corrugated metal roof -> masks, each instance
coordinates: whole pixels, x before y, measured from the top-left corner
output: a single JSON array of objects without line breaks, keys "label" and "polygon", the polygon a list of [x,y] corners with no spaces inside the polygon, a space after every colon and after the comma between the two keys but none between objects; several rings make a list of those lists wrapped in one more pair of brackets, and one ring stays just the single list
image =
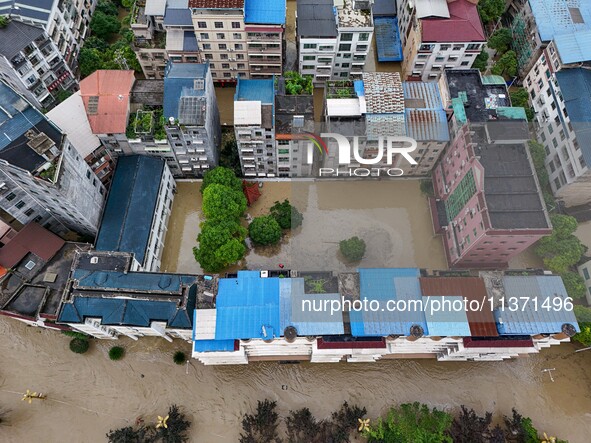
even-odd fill
[{"label": "corrugated metal roof", "polygon": [[583,62],[591,60],[591,30],[587,30],[574,33],[555,35],[554,42],[556,47],[560,55],[562,62],[566,64],[577,63]]},{"label": "corrugated metal roof", "polygon": [[471,332],[466,312],[464,309],[455,309],[464,306],[463,296],[441,296],[436,297],[440,303],[441,309],[426,309],[425,313],[429,335],[432,336],[450,336],[469,337]]},{"label": "corrugated metal roof", "polygon": [[241,79],[239,78],[237,83],[234,101],[259,101],[265,104],[274,104],[275,88],[273,79],[249,80]]},{"label": "corrugated metal roof", "polygon": [[317,307],[330,306],[330,302],[340,302],[341,298],[340,294],[304,294],[305,282],[303,278],[280,279],[280,327],[282,336],[286,327],[291,326],[295,327],[299,336],[338,335],[344,334],[344,327],[342,313],[341,311],[331,314],[330,309],[323,309],[316,311],[308,309],[308,301],[315,301]]},{"label": "corrugated metal roof", "polygon": [[245,0],[245,11],[244,22],[247,24],[275,24],[284,25],[286,21],[286,0]]},{"label": "corrugated metal roof", "polygon": [[[209,75],[209,68],[207,63],[175,63],[169,62],[166,68],[164,83],[164,95],[163,112],[166,119],[173,117],[188,125],[198,125],[203,124],[205,117],[205,111],[202,107],[206,105],[204,100],[208,85]],[[199,79],[204,79],[204,85],[203,89],[199,89],[195,87],[195,81]],[[203,101],[202,105],[200,108],[197,103]],[[192,110],[193,114],[185,112]]]},{"label": "corrugated metal roof", "polygon": [[591,166],[591,73],[588,69],[577,68],[575,69],[565,69],[557,72],[556,76],[569,118],[572,125],[586,164]]},{"label": "corrugated metal roof", "polygon": [[368,310],[350,312],[351,335],[359,337],[367,336],[410,335],[410,326],[417,325],[422,327],[425,334],[429,334],[424,312],[415,312],[411,310],[403,311],[391,311],[387,309],[385,304],[390,300],[421,300],[421,291],[418,278],[420,274],[418,269],[408,268],[393,269],[389,268],[377,268],[375,269],[359,269],[360,281],[360,300],[376,300],[380,302],[380,309],[375,312]]},{"label": "corrugated metal roof", "polygon": [[14,56],[18,54],[36,39],[44,35],[44,31],[42,28],[24,23],[16,20],[10,20],[7,25],[0,29],[0,54],[5,56],[10,61]]},{"label": "corrugated metal roof", "polygon": [[0,84],[0,106],[3,110],[0,110],[0,150],[12,144],[12,142],[22,136],[25,132],[33,127],[44,119],[43,115],[29,104],[25,99],[18,94],[9,86],[2,81]]},{"label": "corrugated metal roof", "polygon": [[378,62],[397,62],[403,60],[403,53],[399,31],[398,20],[396,17],[376,17],[374,20],[374,33],[376,41]]},{"label": "corrugated metal roof", "polygon": [[434,17],[445,18],[449,18],[450,14],[447,2],[447,0],[415,0],[416,12],[416,16],[419,18]]},{"label": "corrugated metal roof", "polygon": [[[591,21],[591,3],[587,0],[528,0],[531,8],[541,40],[544,41],[549,41],[562,34],[572,34],[590,29]],[[574,18],[573,14],[578,15],[582,18],[582,23],[578,23],[579,17]]]},{"label": "corrugated metal roof", "polygon": [[366,134],[369,140],[375,140],[381,136],[406,136],[405,116],[403,112],[399,114],[366,114]]},{"label": "corrugated metal roof", "polygon": [[189,0],[189,7],[192,8],[223,9],[242,9],[244,6],[244,0]]},{"label": "corrugated metal roof", "polygon": [[119,157],[113,178],[111,187],[105,207],[99,231],[96,240],[96,250],[103,251],[116,251],[133,253],[138,263],[143,263],[148,245],[155,210],[165,163],[164,159],[148,156],[134,155]]},{"label": "corrugated metal roof", "polygon": [[505,80],[502,76],[496,75],[483,75],[482,78],[482,84],[487,85],[501,85],[505,86],[506,85],[506,81]]},{"label": "corrugated metal roof", "polygon": [[187,283],[180,274],[137,272],[95,271],[80,269],[76,269],[73,274],[73,278],[77,280],[76,287],[80,289],[123,290],[130,290],[136,292],[155,292],[180,294],[182,284]]},{"label": "corrugated metal roof", "polygon": [[198,50],[198,46],[197,39],[194,32],[192,31],[184,31],[183,38],[183,51],[188,52],[197,52]]},{"label": "corrugated metal roof", "polygon": [[419,141],[449,141],[449,131],[447,123],[447,116],[443,108],[440,91],[437,83],[415,82],[404,82],[403,84],[405,103],[405,117],[407,135]]},{"label": "corrugated metal roof", "polygon": [[167,0],[145,0],[145,15],[152,16],[164,16],[167,2]]},{"label": "corrugated metal roof", "polygon": [[482,42],[486,41],[482,24],[478,12],[476,4],[468,0],[456,0],[447,4],[449,10],[450,18],[427,18],[421,19],[422,31],[422,43],[435,42]]},{"label": "corrugated metal roof", "polygon": [[[565,309],[564,304],[567,294],[562,279],[558,276],[504,276],[503,281],[505,292],[505,310],[496,309],[494,313],[500,335],[532,335],[544,333],[548,334],[561,332],[562,324],[572,324],[579,333],[580,330],[573,311]],[[510,297],[518,298],[517,309],[511,311]],[[527,303],[519,297],[528,297]]]},{"label": "corrugated metal roof", "polygon": [[7,269],[13,268],[26,257],[29,252],[34,254],[46,262],[50,260],[64,245],[65,241],[36,223],[29,223],[24,227],[6,244],[0,248],[0,265]]},{"label": "corrugated metal roof", "polygon": [[[460,296],[469,301],[475,300],[481,303],[489,298],[483,279],[478,277],[424,277],[420,279],[420,285],[423,296]],[[494,317],[490,307],[486,306],[480,311],[468,309],[467,316],[471,330],[470,336],[479,337],[485,336],[489,337],[498,336],[498,332],[495,323]]]},{"label": "corrugated metal roof", "polygon": [[401,79],[399,73],[377,72],[363,72],[362,76],[364,85],[367,113],[373,114],[394,113],[404,113],[404,94]]},{"label": "corrugated metal roof", "polygon": [[281,336],[279,305],[279,278],[260,278],[260,271],[238,271],[238,278],[220,279],[216,301],[217,316],[216,323],[216,340],[241,339],[257,338],[262,339],[277,337]]},{"label": "corrugated metal roof", "polygon": [[193,352],[229,352],[234,351],[235,345],[235,340],[195,340],[193,343]]},{"label": "corrugated metal roof", "polygon": [[526,117],[525,109],[521,107],[497,107],[496,110],[497,115],[506,119],[517,120],[527,120],[527,115]]},{"label": "corrugated metal roof", "polygon": [[182,26],[193,27],[191,11],[190,9],[177,9],[168,7],[166,8],[163,23],[168,26]]},{"label": "corrugated metal roof", "polygon": [[83,101],[79,91],[78,91],[47,113],[47,117],[61,129],[67,135],[68,139],[80,154],[84,158],[93,153],[101,144],[100,140],[93,132],[87,117]]},{"label": "corrugated metal roof", "polygon": [[455,118],[457,119],[459,123],[463,124],[467,122],[467,117],[463,101],[461,98],[452,98],[452,100],[451,100]]}]

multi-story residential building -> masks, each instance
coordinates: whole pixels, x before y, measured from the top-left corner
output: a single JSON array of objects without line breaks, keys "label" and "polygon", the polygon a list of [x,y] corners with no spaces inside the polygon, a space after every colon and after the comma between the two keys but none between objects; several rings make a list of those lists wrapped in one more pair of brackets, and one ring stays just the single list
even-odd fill
[{"label": "multi-story residential building", "polygon": [[[398,73],[364,72],[361,80],[350,82],[327,82],[325,92],[325,120],[327,132],[334,132],[349,137],[359,137],[359,150],[361,157],[370,159],[378,155],[379,142],[385,145],[383,138],[389,136],[412,137],[417,143],[417,148],[410,154],[417,164],[413,165],[400,155],[394,156],[392,164],[388,163],[388,159],[385,154],[379,162],[372,163],[371,167],[384,169],[399,168],[395,175],[414,176],[424,176],[429,174],[433,166],[449,140],[449,132],[447,126],[447,119],[438,85],[434,83],[414,82],[402,83]],[[338,168],[338,157],[335,143],[328,141],[329,153],[323,159],[323,168]],[[363,166],[352,157],[349,167]]]},{"label": "multi-story residential building", "polygon": [[174,170],[173,174],[185,177],[200,177],[208,170],[217,166],[219,161],[219,149],[221,141],[221,131],[219,114],[210,65],[193,63],[169,63],[165,72],[163,114],[167,138],[181,171]]},{"label": "multi-story residential building", "polygon": [[314,84],[321,84],[328,80],[359,78],[364,68],[368,52],[372,43],[373,29],[373,21],[368,2],[346,2],[339,0],[302,0],[297,3],[296,27],[298,51],[298,66],[301,74],[314,76]]},{"label": "multi-story residential building", "polygon": [[510,260],[542,237],[551,233],[551,226],[533,164],[526,143],[529,138],[526,118],[524,109],[511,107],[506,86],[484,83],[478,70],[452,70],[444,72],[455,118],[461,126],[456,132],[452,141],[441,157],[433,172],[433,184],[436,197],[430,202],[436,232],[442,235],[449,267],[482,268],[496,268],[507,267]]},{"label": "multi-story residential building", "polygon": [[19,231],[2,234],[0,251],[0,279],[3,288],[0,294],[0,314],[22,321],[29,325],[60,329],[65,326],[56,325],[57,313],[68,278],[73,258],[77,251],[84,251],[90,248],[90,244],[67,242],[35,223],[29,223]]},{"label": "multi-story residential building", "polygon": [[314,102],[313,95],[305,92],[295,95],[289,94],[290,88],[286,88],[286,84],[293,80],[281,77],[277,81],[277,89],[275,95],[275,107],[274,111],[275,121],[275,135],[277,166],[277,177],[311,177],[318,166],[319,162],[318,152],[305,134],[315,132],[314,113]]},{"label": "multi-story residential building", "polygon": [[[550,319],[542,312],[531,306],[509,312],[505,299],[526,295],[540,304],[556,298],[564,301],[568,297],[560,276],[533,274],[512,276],[497,272],[481,272],[478,277],[449,277],[423,274],[417,269],[360,269],[354,273],[323,273],[322,278],[338,289],[328,294],[312,294],[305,283],[305,278],[318,278],[318,274],[293,271],[287,276],[271,271],[239,271],[235,278],[220,278],[209,303],[200,303],[194,311],[193,332],[193,357],[207,365],[246,364],[250,361],[271,360],[307,361],[312,363],[367,362],[393,358],[433,358],[439,361],[496,361],[539,352],[544,348],[568,341],[579,329],[573,311],[563,308],[554,311]],[[348,312],[319,310],[313,313],[311,306],[318,306],[319,298],[325,303],[342,297],[351,300],[366,300],[383,307],[386,303],[411,301],[419,306],[429,302],[449,307],[433,311],[427,309],[404,313],[367,310]],[[490,301],[491,306],[481,310],[464,307],[483,300]],[[465,308],[451,310],[451,305]]]},{"label": "multi-story residential building", "polygon": [[134,271],[159,271],[164,239],[174,196],[175,182],[169,169],[163,159],[140,155],[121,156],[118,160],[111,187],[95,244],[97,251],[106,251],[123,252],[132,254],[130,269]]},{"label": "multi-story residential building", "polygon": [[47,118],[64,132],[72,145],[90,166],[92,170],[106,187],[109,185],[115,165],[113,153],[104,146],[99,138],[93,132],[88,119],[85,106],[80,92],[78,91],[47,113]]},{"label": "multi-story residential building", "polygon": [[585,258],[586,261],[582,264],[578,266],[578,271],[580,275],[585,281],[586,290],[585,291],[585,296],[588,304],[591,304],[591,260]]},{"label": "multi-story residential building", "polygon": [[0,208],[5,212],[5,216],[23,225],[33,221],[42,225],[55,233],[62,234],[72,231],[82,234],[94,235],[97,231],[105,195],[105,188],[98,178],[62,132],[28,102],[5,83],[0,81],[0,175]]},{"label": "multi-story residential building", "polygon": [[41,109],[49,109],[57,103],[58,93],[61,91],[74,92],[78,86],[76,79],[63,56],[58,50],[56,45],[42,28],[15,20],[11,20],[4,28],[0,28],[0,77],[37,107]]},{"label": "multi-story residential building", "polygon": [[[576,46],[584,50],[585,44],[579,38],[585,38],[583,33],[591,31],[591,5],[588,1],[573,0],[527,0],[520,3],[514,16],[511,26],[513,36],[512,47],[517,54],[520,73],[523,77],[529,72],[533,65],[539,58],[543,50],[553,40],[562,40],[565,50],[569,42],[573,51]],[[578,34],[582,37],[573,37]]]},{"label": "multi-story residential building", "polygon": [[587,68],[591,63],[591,29],[571,34],[556,35],[554,40],[545,47],[525,78],[523,86],[528,90],[533,108],[536,114],[538,140],[544,144],[546,152],[546,165],[549,175],[551,188],[555,196],[567,206],[585,204],[591,201],[591,172],[587,166],[591,161],[590,141],[588,136],[591,120],[588,103],[591,98],[591,76]]},{"label": "multi-story residential building", "polygon": [[435,81],[439,79],[444,69],[454,68],[459,69],[469,69],[484,46],[486,40],[477,8],[477,0],[402,0],[397,3],[400,34],[404,57],[402,70],[403,78],[418,79],[425,81]]},{"label": "multi-story residential building", "polygon": [[131,257],[127,253],[90,251],[77,254],[74,260],[68,286],[58,312],[58,322],[63,326],[67,326],[99,339],[116,339],[120,336],[125,336],[135,340],[144,336],[162,337],[170,342],[174,338],[191,341],[193,312],[199,298],[207,297],[209,282],[202,276],[145,272],[135,272],[130,269]]},{"label": "multi-story residential building", "polygon": [[42,27],[47,34],[52,39],[63,58],[73,72],[77,71],[79,51],[85,38],[89,35],[90,30],[89,26],[91,17],[99,0],[0,0],[0,14]]},{"label": "multi-story residential building", "polygon": [[398,23],[396,2],[388,0],[375,0],[371,8],[374,19],[374,25],[377,55],[377,62],[399,62],[403,60],[403,56]]},{"label": "multi-story residential building", "polygon": [[234,100],[234,127],[240,161],[243,175],[247,177],[275,177],[277,173],[277,159],[275,143],[275,113],[274,109],[275,95],[274,79],[248,80],[238,79]]}]

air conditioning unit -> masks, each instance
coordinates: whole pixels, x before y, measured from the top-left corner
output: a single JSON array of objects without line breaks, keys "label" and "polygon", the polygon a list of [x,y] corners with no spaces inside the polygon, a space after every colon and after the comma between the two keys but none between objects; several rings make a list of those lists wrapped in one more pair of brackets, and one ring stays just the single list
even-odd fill
[{"label": "air conditioning unit", "polygon": [[267,270],[264,270],[260,271],[260,277],[263,278],[268,278],[269,276],[269,271]]}]

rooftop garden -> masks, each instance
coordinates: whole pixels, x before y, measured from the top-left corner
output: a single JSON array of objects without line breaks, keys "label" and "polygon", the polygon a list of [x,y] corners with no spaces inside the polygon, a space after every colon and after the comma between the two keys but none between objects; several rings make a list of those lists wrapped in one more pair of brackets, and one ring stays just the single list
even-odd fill
[{"label": "rooftop garden", "polygon": [[326,83],[326,96],[328,99],[343,98],[356,98],[358,94],[356,94],[353,86],[353,82],[348,80],[341,80],[337,81],[330,81]]},{"label": "rooftop garden", "polygon": [[293,71],[288,71],[284,73],[285,83],[285,89],[287,95],[300,95],[305,94],[310,95],[313,93],[313,89],[312,76],[307,75],[303,76],[297,72]]},{"label": "rooftop garden", "polygon": [[134,114],[131,114],[129,120],[126,131],[127,138],[131,139],[140,138],[152,135],[155,140],[162,140],[166,139],[165,122],[162,109],[160,108],[153,109],[139,110]]}]

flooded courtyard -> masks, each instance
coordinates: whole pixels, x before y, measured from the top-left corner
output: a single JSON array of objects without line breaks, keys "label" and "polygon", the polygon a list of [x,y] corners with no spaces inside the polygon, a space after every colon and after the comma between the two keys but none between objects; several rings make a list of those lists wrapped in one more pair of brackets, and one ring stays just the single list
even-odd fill
[{"label": "flooded courtyard", "polygon": [[[246,211],[253,217],[266,214],[275,201],[282,201],[286,198],[304,214],[303,225],[285,235],[280,244],[267,247],[254,247],[236,268],[263,269],[276,269],[280,262],[288,269],[309,270],[330,270],[343,271],[363,267],[421,267],[429,269],[446,269],[446,263],[441,240],[433,232],[426,198],[421,194],[418,180],[395,181],[301,181],[265,182],[261,190],[263,196]],[[178,183],[162,259],[162,270],[181,273],[193,273],[201,271],[194,259],[192,251],[199,231],[201,196],[199,192],[200,182]],[[366,256],[359,263],[345,263],[339,255],[339,241],[357,235],[367,243]]]},{"label": "flooded courtyard", "polygon": [[[269,362],[241,366],[209,367],[192,361],[188,367],[174,365],[171,354],[179,348],[189,353],[189,344],[177,341],[172,344],[158,338],[142,338],[138,343],[124,338],[117,343],[126,347],[126,356],[119,362],[111,362],[106,354],[112,342],[94,340],[88,353],[84,355],[73,354],[68,348],[69,338],[56,332],[29,327],[14,320],[0,316],[0,353],[5,357],[0,360],[0,407],[10,410],[7,427],[0,427],[0,442],[38,441],[70,443],[91,443],[105,441],[105,434],[111,429],[130,425],[140,416],[148,423],[153,422],[173,403],[181,405],[192,421],[191,442],[235,443],[239,438],[241,414],[251,411],[257,400],[268,398],[278,401],[280,416],[285,416],[290,409],[307,407],[319,418],[325,418],[345,400],[367,406],[369,418],[384,413],[390,404],[419,400],[451,411],[466,403],[478,412],[493,411],[497,420],[501,413],[509,414],[512,407],[532,419],[537,428],[575,443],[587,443],[591,432],[591,352],[574,353],[575,346],[568,344],[545,350],[541,354],[505,362],[438,363],[431,360],[390,360],[376,363],[283,365]],[[26,388],[47,394],[47,400],[30,405],[20,400]],[[555,367],[553,383],[542,370]]]}]

